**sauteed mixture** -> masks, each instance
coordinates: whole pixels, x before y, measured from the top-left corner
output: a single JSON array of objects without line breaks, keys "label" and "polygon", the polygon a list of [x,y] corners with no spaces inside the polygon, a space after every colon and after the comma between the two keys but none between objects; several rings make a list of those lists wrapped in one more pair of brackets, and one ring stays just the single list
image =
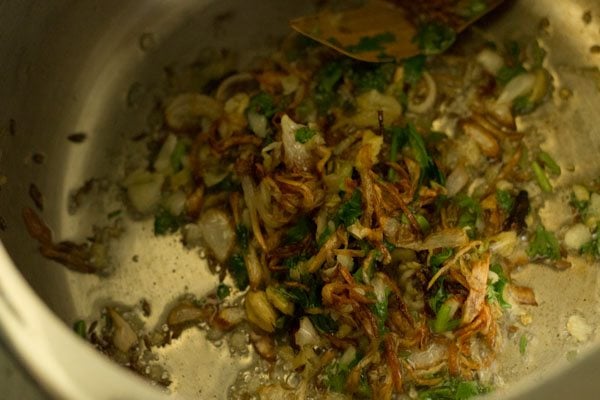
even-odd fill
[{"label": "sauteed mixture", "polygon": [[[539,147],[540,137],[517,128],[516,118],[537,112],[553,92],[552,77],[544,67],[544,50],[536,43],[485,43],[474,49],[454,48],[451,53],[416,57],[396,63],[365,64],[350,60],[297,36],[289,36],[278,50],[248,71],[228,73],[195,92],[179,93],[164,99],[159,106],[163,122],[151,141],[147,165],[128,173],[122,184],[125,207],[134,218],[153,217],[155,235],[179,235],[184,246],[198,247],[221,282],[207,297],[175,293],[177,300],[160,327],[147,327],[126,307],[110,305],[99,319],[75,323],[75,330],[116,361],[163,385],[169,385],[169,372],[153,361],[153,349],[171,344],[186,329],[204,329],[224,339],[234,355],[244,353],[249,342],[258,356],[251,373],[241,373],[228,395],[235,399],[375,398],[464,399],[490,391],[499,382],[493,373],[495,357],[508,339],[520,336],[521,352],[526,352],[527,337],[519,334],[520,320],[510,312],[515,306],[536,307],[535,292],[511,281],[511,272],[534,260],[548,268],[568,269],[567,250],[597,257],[600,251],[596,230],[600,214],[600,197],[593,187],[573,187],[573,225],[556,235],[541,224],[536,207],[553,192],[552,178],[561,174],[561,167]],[[107,243],[120,235],[118,212],[110,218],[116,222],[97,231],[86,243],[56,242],[42,220],[29,208],[23,215],[43,254],[79,272],[109,274]]]}]

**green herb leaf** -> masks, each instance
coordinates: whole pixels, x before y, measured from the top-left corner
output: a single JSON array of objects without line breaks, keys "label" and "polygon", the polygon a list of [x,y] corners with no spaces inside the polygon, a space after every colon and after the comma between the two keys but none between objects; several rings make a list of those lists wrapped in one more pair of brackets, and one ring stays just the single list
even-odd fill
[{"label": "green herb leaf", "polygon": [[302,144],[306,143],[316,135],[316,131],[307,127],[301,127],[296,130],[294,135],[296,141]]},{"label": "green herb leaf", "polygon": [[317,72],[314,79],[316,83],[314,91],[314,99],[317,110],[320,114],[325,114],[336,100],[335,90],[342,77],[348,65],[349,64],[339,61],[334,61],[327,64]]},{"label": "green herb leaf", "polygon": [[73,331],[78,335],[84,339],[88,338],[87,337],[87,331],[86,322],[82,320],[77,320],[73,325]]},{"label": "green herb leaf", "polygon": [[259,93],[251,97],[246,112],[253,112],[257,114],[264,115],[269,120],[277,111],[277,109],[274,98],[269,94],[265,92],[259,92]]},{"label": "green herb leaf", "polygon": [[558,176],[561,174],[561,169],[560,167],[552,157],[547,153],[543,151],[541,151],[538,155],[538,159],[550,173],[551,175]]},{"label": "green herb leaf", "polygon": [[220,283],[217,288],[216,293],[218,298],[221,300],[225,299],[230,293],[230,287],[227,285],[223,283]]},{"label": "green herb leaf", "polygon": [[328,334],[335,333],[338,329],[338,325],[335,320],[332,319],[329,315],[323,314],[312,314],[308,316],[310,320],[316,329],[322,333],[330,333]]},{"label": "green herb leaf", "polygon": [[110,219],[112,219],[121,215],[122,211],[123,210],[117,209],[107,214],[107,218]]},{"label": "green herb leaf", "polygon": [[360,38],[358,43],[353,45],[347,46],[346,50],[351,53],[360,53],[376,51],[381,51],[385,50],[384,44],[389,43],[393,43],[396,39],[393,33],[389,32],[385,32],[380,34],[371,36],[365,36]]},{"label": "green herb leaf", "polygon": [[489,284],[487,288],[486,298],[487,298],[489,302],[497,302],[503,309],[511,308],[511,305],[505,300],[503,295],[505,287],[508,283],[508,279],[503,272],[502,267],[498,264],[492,264],[489,269],[498,276],[498,280],[492,284]]},{"label": "green herb leaf", "polygon": [[537,182],[542,191],[547,192],[552,192],[552,186],[545,172],[536,160],[531,163],[531,167]]},{"label": "green herb leaf", "polygon": [[417,132],[413,124],[409,123],[405,128],[408,136],[408,142],[413,152],[415,159],[419,164],[421,168],[421,174],[419,180],[419,185],[426,179],[433,180],[443,185],[445,182],[445,178],[429,154],[422,136]]},{"label": "green herb leaf", "polygon": [[529,96],[523,95],[515,98],[512,104],[512,108],[515,114],[520,115],[525,115],[530,113],[535,110],[537,104],[531,100]]},{"label": "green herb leaf", "polygon": [[429,264],[432,269],[436,272],[441,267],[443,263],[449,259],[453,254],[454,253],[452,248],[443,248],[443,249],[434,255],[432,255],[429,259]]},{"label": "green herb leaf", "polygon": [[247,270],[243,256],[239,253],[235,253],[230,257],[228,265],[230,273],[236,285],[239,290],[243,290],[247,287],[249,283],[249,279]]},{"label": "green herb leaf", "polygon": [[498,205],[504,212],[509,213],[512,209],[514,205],[514,199],[512,195],[507,190],[503,190],[499,189],[496,192],[496,200]]},{"label": "green herb leaf", "polygon": [[538,225],[528,248],[527,253],[530,258],[538,258],[556,260],[560,259],[560,247],[555,235],[545,229],[542,225]]},{"label": "green herb leaf", "polygon": [[487,3],[483,0],[471,0],[464,8],[459,11],[459,15],[467,19],[473,18],[483,13],[487,10]]},{"label": "green herb leaf", "polygon": [[596,258],[600,258],[600,232],[597,228],[592,237],[592,240],[582,246],[580,250],[580,254],[584,254],[589,255]]},{"label": "green herb leaf", "polygon": [[285,232],[284,243],[291,244],[299,242],[303,240],[310,235],[314,225],[309,217],[303,216],[292,226]]},{"label": "green herb leaf", "polygon": [[179,217],[173,215],[167,210],[163,208],[159,208],[155,216],[154,225],[154,233],[156,236],[163,235],[174,232],[178,230],[180,226],[180,221]]},{"label": "green herb leaf", "polygon": [[247,250],[249,241],[250,233],[249,229],[244,225],[239,223],[236,227],[236,236],[238,245],[244,250]]},{"label": "green herb leaf", "polygon": [[384,63],[380,64],[364,63],[354,63],[349,72],[349,77],[358,92],[364,92],[373,89],[383,93],[391,81],[397,66],[393,63]]},{"label": "green herb leaf", "polygon": [[460,379],[452,378],[440,385],[420,391],[418,399],[421,400],[467,400],[475,396],[481,395],[489,392],[489,389],[475,381],[465,381]]},{"label": "green herb leaf", "polygon": [[525,334],[522,334],[519,340],[519,351],[521,355],[525,355],[527,347],[528,342],[527,338]]},{"label": "green herb leaf", "polygon": [[512,67],[506,66],[501,67],[496,76],[496,80],[499,85],[504,86],[509,82],[516,76],[528,72],[521,64]]},{"label": "green herb leaf", "polygon": [[456,38],[456,32],[448,26],[435,22],[422,25],[417,34],[413,40],[425,54],[437,54],[441,53],[450,47],[454,42]]},{"label": "green herb leaf", "polygon": [[187,152],[187,147],[183,140],[178,140],[171,154],[170,158],[170,162],[172,169],[176,172],[180,171],[183,167],[183,159]]},{"label": "green herb leaf", "polygon": [[459,209],[459,214],[458,225],[461,227],[471,227],[469,234],[473,236],[476,232],[476,228],[478,219],[482,217],[482,211],[481,206],[478,201],[464,194],[460,194],[454,198]]},{"label": "green herb leaf", "polygon": [[335,216],[334,221],[336,225],[343,225],[347,227],[351,225],[355,222],[361,217],[362,213],[362,199],[360,190],[355,190],[352,194],[351,198],[340,206]]},{"label": "green herb leaf", "polygon": [[426,60],[426,56],[422,55],[418,55],[407,59],[403,61],[404,72],[404,79],[405,83],[412,86],[418,83],[422,77],[425,66]]}]

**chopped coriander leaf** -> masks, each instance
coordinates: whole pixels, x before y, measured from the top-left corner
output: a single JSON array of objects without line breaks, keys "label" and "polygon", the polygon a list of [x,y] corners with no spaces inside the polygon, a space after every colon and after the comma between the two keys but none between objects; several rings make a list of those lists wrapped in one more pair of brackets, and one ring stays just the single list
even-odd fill
[{"label": "chopped coriander leaf", "polygon": [[531,163],[531,167],[534,173],[534,175],[539,186],[544,192],[552,192],[552,186],[545,172],[536,160]]},{"label": "chopped coriander leaf", "polygon": [[425,66],[426,56],[422,55],[418,55],[407,59],[403,61],[404,75],[404,79],[405,83],[412,86],[418,83],[422,76]]},{"label": "chopped coriander leaf", "polygon": [[289,228],[285,234],[284,241],[289,244],[300,242],[310,235],[313,229],[313,224],[309,217],[303,216],[292,226]]},{"label": "chopped coriander leaf", "polygon": [[217,288],[217,289],[216,293],[218,298],[221,300],[225,299],[230,293],[230,287],[227,285],[223,283],[220,283]]},{"label": "chopped coriander leaf", "polygon": [[518,115],[525,115],[531,113],[536,107],[536,103],[531,100],[529,96],[521,95],[523,96],[519,96],[513,101],[512,106],[513,111]]},{"label": "chopped coriander leaf", "polygon": [[333,232],[333,231],[329,225],[328,225],[319,236],[317,239],[317,245],[319,248],[323,246]]},{"label": "chopped coriander leaf", "polygon": [[445,184],[445,178],[429,154],[422,136],[417,132],[413,124],[410,123],[406,125],[406,130],[408,138],[408,143],[412,150],[416,161],[418,162],[421,168],[421,174],[419,180],[420,185],[426,179],[435,181],[441,184]]},{"label": "chopped coriander leaf", "polygon": [[513,67],[504,66],[497,72],[496,80],[501,86],[505,86],[509,82],[516,76],[527,72],[523,66],[519,64]]},{"label": "chopped coriander leaf", "polygon": [[335,101],[336,97],[335,91],[336,87],[341,80],[348,64],[340,61],[334,61],[327,64],[318,71],[315,77],[316,85],[314,91],[314,99],[317,110],[320,114],[326,113]]},{"label": "chopped coriander leaf", "polygon": [[247,108],[247,112],[252,112],[264,116],[268,119],[272,117],[277,111],[274,98],[269,94],[265,92],[259,92],[259,93],[251,97],[250,101]]},{"label": "chopped coriander leaf", "polygon": [[467,400],[473,397],[483,394],[488,393],[489,389],[475,381],[466,381],[456,378],[452,378],[440,385],[419,391],[418,400]]},{"label": "chopped coriander leaf", "polygon": [[479,202],[471,197],[463,194],[459,194],[455,199],[456,203],[459,208],[460,212],[459,213],[458,226],[463,227],[470,227],[474,233],[478,221],[482,214],[481,206]]},{"label": "chopped coriander leaf", "polygon": [[215,185],[207,189],[209,193],[221,192],[222,191],[227,192],[231,192],[238,191],[241,187],[240,183],[234,180],[234,177],[231,175],[229,175]]},{"label": "chopped coriander leaf", "polygon": [[364,371],[361,375],[357,392],[357,395],[360,397],[369,398],[373,398],[371,386],[369,384],[366,373]]},{"label": "chopped coriander leaf", "polygon": [[450,47],[454,42],[456,38],[456,33],[453,29],[446,25],[435,22],[425,24],[419,28],[417,35],[413,38],[413,42],[417,43],[420,49],[426,54],[437,54],[441,53]]},{"label": "chopped coriander leaf", "polygon": [[552,157],[547,153],[543,151],[541,151],[538,155],[538,160],[543,163],[544,167],[553,175],[558,176],[561,174],[561,169],[560,167]]},{"label": "chopped coriander leaf", "polygon": [[338,328],[338,324],[329,315],[323,314],[312,314],[308,316],[312,323],[317,330],[323,333],[327,333],[331,334],[336,332]]},{"label": "chopped coriander leaf", "polygon": [[426,218],[426,217],[421,214],[414,214],[414,216],[418,224],[421,231],[421,232],[426,233],[430,232],[431,226],[429,222]]},{"label": "chopped coriander leaf", "polygon": [[431,256],[429,259],[429,264],[433,269],[437,271],[438,268],[442,266],[442,264],[450,258],[453,254],[454,253],[452,248],[443,248],[441,251],[436,254]]},{"label": "chopped coriander leaf", "polygon": [[[391,127],[386,131],[391,135],[390,156],[390,162],[396,162],[397,160],[399,150],[406,144],[408,140],[408,136],[406,131],[404,128],[393,126],[395,127]],[[391,167],[388,173],[388,180],[393,180],[395,176],[395,171]]]},{"label": "chopped coriander leaf", "polygon": [[295,131],[295,140],[301,144],[305,144],[316,135],[316,131],[313,129],[306,127],[301,127]]},{"label": "chopped coriander leaf", "polygon": [[156,236],[163,235],[174,232],[178,230],[180,225],[180,221],[179,217],[173,215],[167,210],[161,207],[157,212],[155,216],[154,225],[154,233]]},{"label": "chopped coriander leaf", "polygon": [[364,92],[373,89],[383,93],[391,81],[397,66],[393,63],[372,64],[370,63],[354,63],[350,71],[349,76],[351,81],[359,92]]},{"label": "chopped coriander leaf", "polygon": [[281,289],[281,293],[303,309],[319,307],[321,306],[321,292],[323,285],[316,280],[313,276],[309,276],[303,282],[306,288],[298,287],[287,287]]},{"label": "chopped coriander leaf", "polygon": [[487,10],[487,6],[485,0],[472,0],[467,4],[459,11],[459,15],[465,18],[469,19],[477,16],[483,13]]},{"label": "chopped coriander leaf", "polygon": [[328,365],[328,367],[325,370],[325,382],[328,388],[333,392],[342,393],[345,387],[346,382],[348,374],[348,368],[342,366],[336,361]]},{"label": "chopped coriander leaf", "polygon": [[176,172],[180,171],[183,167],[183,159],[186,154],[187,150],[187,146],[182,140],[178,140],[171,154],[170,158],[170,162],[172,169]]},{"label": "chopped coriander leaf", "polygon": [[585,244],[580,248],[580,253],[589,255],[596,258],[600,258],[600,233],[597,229],[593,236],[592,240]]},{"label": "chopped coriander leaf", "polygon": [[365,36],[360,38],[358,43],[346,47],[346,50],[351,53],[359,53],[376,51],[380,51],[384,50],[384,44],[389,43],[393,43],[396,39],[394,34],[390,32],[385,32],[380,34],[371,36]]},{"label": "chopped coriander leaf", "polygon": [[84,339],[86,339],[87,335],[87,331],[86,322],[82,320],[77,320],[73,325],[73,331],[78,335]]},{"label": "chopped coriander leaf", "polygon": [[532,67],[534,68],[538,68],[542,66],[544,60],[547,53],[546,52],[539,44],[536,39],[530,46],[529,51],[532,63]]},{"label": "chopped coriander leaf", "polygon": [[118,216],[122,213],[122,210],[118,209],[107,214],[107,218],[110,219],[114,218]]},{"label": "chopped coriander leaf", "polygon": [[525,355],[527,347],[528,342],[527,338],[525,334],[522,334],[519,340],[519,351],[521,355]]},{"label": "chopped coriander leaf", "polygon": [[237,252],[230,257],[228,265],[230,273],[236,285],[239,290],[244,290],[248,286],[249,282],[248,274],[244,259],[242,255]]},{"label": "chopped coriander leaf", "polygon": [[309,259],[310,257],[303,253],[302,254],[298,254],[287,258],[283,260],[282,265],[287,268],[295,268],[301,261],[305,261]]},{"label": "chopped coriander leaf", "polygon": [[362,213],[362,199],[360,190],[355,190],[352,194],[350,199],[341,205],[337,212],[335,216],[334,221],[337,225],[343,225],[347,227],[351,225],[355,222],[361,217]]},{"label": "chopped coriander leaf", "polygon": [[504,47],[505,47],[505,51],[508,57],[509,64],[514,65],[520,64],[521,53],[521,49],[519,43],[514,40],[510,40],[505,42]]},{"label": "chopped coriander leaf", "polygon": [[512,195],[507,190],[503,190],[499,189],[496,192],[496,200],[499,207],[505,212],[509,213],[512,209],[514,205],[514,199]]},{"label": "chopped coriander leaf", "polygon": [[446,301],[448,297],[448,293],[444,286],[444,277],[442,277],[436,282],[437,288],[433,296],[429,297],[428,304],[432,311],[437,314],[442,304]]},{"label": "chopped coriander leaf", "polygon": [[244,225],[239,223],[236,227],[236,234],[237,242],[239,245],[243,250],[247,250],[249,241],[250,233],[249,229]]},{"label": "chopped coriander leaf", "polygon": [[505,300],[503,295],[505,287],[508,283],[508,280],[504,274],[502,267],[498,264],[494,264],[490,267],[490,271],[494,272],[498,277],[497,281],[493,283],[488,285],[486,297],[489,302],[497,302],[503,309],[511,308],[511,305]]},{"label": "chopped coriander leaf", "polygon": [[558,241],[554,235],[554,234],[546,230],[542,225],[538,225],[528,248],[527,253],[530,258],[545,258],[553,260],[558,260],[560,257],[560,249]]}]

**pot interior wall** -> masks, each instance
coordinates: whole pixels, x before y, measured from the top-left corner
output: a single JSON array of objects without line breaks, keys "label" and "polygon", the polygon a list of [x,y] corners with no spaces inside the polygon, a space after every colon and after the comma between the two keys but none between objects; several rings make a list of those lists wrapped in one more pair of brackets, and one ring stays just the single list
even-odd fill
[{"label": "pot interior wall", "polygon": [[[238,63],[243,66],[278,43],[276,38],[287,32],[287,18],[305,13],[311,6],[300,2],[260,1],[107,1],[99,2],[58,1],[0,2],[0,51],[2,79],[0,83],[0,171],[4,182],[0,190],[1,238],[18,268],[51,309],[69,325],[76,319],[93,316],[103,304],[113,301],[131,305],[147,298],[155,311],[146,323],[157,324],[165,306],[186,291],[200,296],[215,286],[217,282],[196,252],[182,250],[179,242],[172,238],[153,239],[151,220],[129,227],[113,251],[115,270],[110,276],[102,278],[74,273],[40,257],[21,220],[22,207],[33,206],[30,194],[32,183],[43,193],[44,217],[58,239],[80,239],[90,235],[92,224],[107,224],[107,215],[115,209],[119,192],[117,183],[127,169],[145,156],[144,142],[134,140],[153,123],[151,112],[164,89],[165,72],[207,56],[206,49],[226,49],[239,55]],[[483,20],[471,36],[487,35],[491,38],[539,39],[543,47],[550,49],[548,57],[556,88],[551,104],[540,111],[535,121],[521,121],[541,138],[543,148],[565,166],[556,187],[568,188],[572,181],[586,181],[598,176],[600,143],[600,81],[597,55],[589,51],[598,41],[600,6],[593,0],[562,1],[508,1],[499,15]],[[598,303],[597,275],[586,263],[574,262],[574,270],[560,276],[554,271],[533,265],[516,274],[520,283],[533,286],[540,300],[538,317],[527,329],[532,332],[561,332],[561,336],[537,334],[526,360],[515,358],[516,344],[509,342],[507,382],[525,374],[539,375],[539,367],[564,360],[567,353],[583,348],[564,335],[565,320],[574,309],[591,322],[595,322]],[[228,351],[199,340],[201,333],[186,333],[177,344],[164,351],[172,366],[182,372],[176,377],[175,387],[184,394],[222,395],[222,381],[230,382]],[[94,183],[112,195],[107,197],[90,195],[76,214],[68,211],[72,193],[92,178],[100,178]],[[551,228],[565,222],[556,217],[553,204],[545,204],[541,215]],[[68,141],[69,134],[84,133],[86,138],[81,144]],[[574,92],[568,102],[560,98],[560,88]],[[593,22],[585,23],[581,17],[586,10],[592,10]],[[550,26],[539,26],[544,17]]]}]

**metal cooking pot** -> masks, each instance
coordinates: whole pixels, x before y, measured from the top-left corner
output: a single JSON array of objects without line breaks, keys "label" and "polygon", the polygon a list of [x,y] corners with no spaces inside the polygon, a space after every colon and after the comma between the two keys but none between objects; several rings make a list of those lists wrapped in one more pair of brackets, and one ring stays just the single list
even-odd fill
[{"label": "metal cooking pot", "polygon": [[[0,208],[0,335],[25,367],[52,397],[68,399],[161,399],[166,395],[106,359],[74,335],[68,327],[76,319],[90,316],[104,302],[114,298],[130,304],[148,297],[157,311],[182,292],[205,293],[215,282],[194,254],[182,253],[175,242],[167,239],[150,248],[143,233],[125,236],[116,252],[120,267],[113,277],[103,278],[75,274],[40,257],[21,220],[21,208],[31,205],[32,183],[43,195],[44,217],[59,238],[84,237],[103,205],[93,204],[73,217],[68,211],[69,194],[92,176],[116,181],[135,146],[131,140],[146,124],[166,66],[193,62],[203,47],[227,48],[240,55],[240,65],[274,45],[276,37],[287,32],[287,20],[311,10],[310,2],[207,0],[105,0],[100,2],[65,0],[0,1]],[[600,3],[595,0],[509,0],[498,13],[477,24],[492,38],[538,39],[549,50],[548,60],[556,89],[550,106],[541,109],[535,122],[523,122],[544,139],[542,146],[567,168],[556,184],[558,188],[599,177],[600,125],[600,54],[589,50],[600,43]],[[579,263],[571,271],[557,272],[531,266],[518,273],[518,280],[533,287],[541,302],[530,328],[534,335],[528,359],[506,360],[508,382],[519,379],[498,390],[496,397],[538,399],[595,398],[600,387],[594,375],[600,366],[600,350],[592,343],[577,345],[565,332],[565,320],[574,310],[595,325],[599,303],[596,266]],[[174,388],[183,397],[222,398],[233,376],[226,353],[190,336],[175,346],[172,365],[188,374],[188,379],[175,379]],[[550,203],[542,206],[542,218],[556,227],[562,222]],[[86,133],[83,144],[67,140],[69,134]],[[567,362],[565,355],[578,353],[574,362]]]}]

